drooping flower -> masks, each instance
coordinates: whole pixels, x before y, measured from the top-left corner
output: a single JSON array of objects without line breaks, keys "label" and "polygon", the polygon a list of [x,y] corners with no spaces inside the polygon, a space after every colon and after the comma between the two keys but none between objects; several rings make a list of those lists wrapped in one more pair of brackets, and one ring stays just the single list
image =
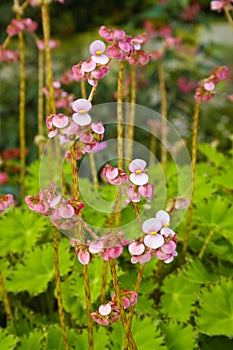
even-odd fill
[{"label": "drooping flower", "polygon": [[86,99],[80,98],[82,99],[77,99],[77,100],[73,102],[72,107],[75,112],[72,117],[73,117],[74,122],[81,126],[85,126],[90,124],[92,119],[91,120],[91,116],[87,113],[91,110],[92,106],[91,102]]},{"label": "drooping flower", "polygon": [[9,207],[14,205],[14,198],[12,194],[4,194],[6,195],[1,195],[0,198],[0,213],[3,213],[8,207],[9,209]]},{"label": "drooping flower", "polygon": [[145,169],[146,167],[146,163],[144,160],[140,159],[134,159],[129,165],[129,169],[132,174],[130,174],[130,180],[133,184],[138,185],[138,186],[147,184],[149,179]]},{"label": "drooping flower", "polygon": [[90,46],[91,60],[98,64],[104,65],[108,63],[109,59],[104,53],[106,46],[103,41],[99,40],[94,40],[96,41],[92,42]]},{"label": "drooping flower", "polygon": [[134,264],[139,263],[144,264],[149,261],[150,261],[153,256],[153,252],[148,250],[148,246],[147,248],[144,243],[142,238],[138,239],[140,240],[135,240],[131,241],[129,245],[128,244],[128,249],[131,256],[131,263]]},{"label": "drooping flower", "polygon": [[109,163],[108,165],[107,163],[102,172],[102,177],[106,179],[110,184],[119,185],[120,185],[124,182],[126,182],[128,181],[128,177],[126,173],[122,170],[118,168],[114,167],[112,167]]}]

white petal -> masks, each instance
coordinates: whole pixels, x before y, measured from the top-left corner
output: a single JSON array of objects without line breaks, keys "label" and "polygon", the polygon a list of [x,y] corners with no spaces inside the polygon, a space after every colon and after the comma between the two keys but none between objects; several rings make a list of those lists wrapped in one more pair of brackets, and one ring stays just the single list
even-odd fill
[{"label": "white petal", "polygon": [[132,173],[130,176],[130,180],[133,184],[138,185],[138,186],[147,184],[149,179],[147,174],[143,173],[138,174]]},{"label": "white petal", "polygon": [[161,210],[156,213],[156,218],[160,221],[162,225],[164,225],[170,222],[170,218],[169,214],[165,211],[163,210]]},{"label": "white petal", "polygon": [[146,235],[144,239],[144,242],[147,247],[154,249],[156,249],[160,247],[164,244],[164,238],[159,234],[155,234],[157,235]]},{"label": "white petal", "polygon": [[89,114],[84,114],[74,113],[72,117],[75,123],[81,126],[85,126],[90,124],[92,120]]}]

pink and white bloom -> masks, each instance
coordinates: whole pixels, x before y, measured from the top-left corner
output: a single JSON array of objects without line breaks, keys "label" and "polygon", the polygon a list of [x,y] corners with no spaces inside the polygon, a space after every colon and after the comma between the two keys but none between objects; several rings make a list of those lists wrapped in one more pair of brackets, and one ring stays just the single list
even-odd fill
[{"label": "pink and white bloom", "polygon": [[144,160],[140,159],[134,159],[129,165],[129,169],[132,174],[130,174],[130,180],[133,184],[138,185],[138,186],[147,184],[149,179],[147,174],[146,173],[146,163]]},{"label": "pink and white bloom", "polygon": [[87,113],[91,110],[92,106],[91,102],[86,99],[80,98],[82,99],[77,99],[77,100],[73,102],[72,107],[75,112],[72,117],[75,123],[76,123],[81,126],[85,126],[90,124],[92,119],[91,120],[91,116]]},{"label": "pink and white bloom", "polygon": [[92,42],[90,46],[91,60],[98,64],[104,65],[108,63],[109,59],[104,53],[105,49],[106,49],[106,45],[100,40],[94,40],[96,41]]},{"label": "pink and white bloom", "polygon": [[222,8],[224,7],[224,3],[221,1],[211,1],[210,6],[210,7],[212,11],[216,11],[221,12]]},{"label": "pink and white bloom", "polygon": [[116,185],[120,185],[124,182],[126,182],[128,181],[128,177],[126,173],[122,170],[121,169],[112,167],[110,164],[106,164],[102,172],[103,179],[104,178],[111,184]]},{"label": "pink and white bloom", "polygon": [[8,207],[9,209],[9,207],[14,205],[14,198],[12,194],[4,194],[6,195],[1,195],[0,198],[0,213],[3,213]]},{"label": "pink and white bloom", "polygon": [[168,264],[169,263],[172,261],[173,261],[174,257],[177,256],[176,248],[176,244],[174,241],[170,240],[162,246],[156,253],[156,255],[158,259],[163,261]]}]

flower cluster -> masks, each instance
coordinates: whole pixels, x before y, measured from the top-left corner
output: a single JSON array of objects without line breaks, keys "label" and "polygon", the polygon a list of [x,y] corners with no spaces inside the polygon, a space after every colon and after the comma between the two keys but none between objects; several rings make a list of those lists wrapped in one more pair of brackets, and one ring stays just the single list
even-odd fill
[{"label": "flower cluster", "polygon": [[38,26],[38,24],[30,18],[26,18],[21,20],[12,19],[10,23],[7,27],[6,31],[8,35],[13,36],[18,34],[22,31],[26,31],[31,32],[37,30]]},{"label": "flower cluster", "polygon": [[2,213],[8,208],[13,205],[14,205],[14,199],[12,194],[4,194],[6,195],[1,195],[0,198],[0,213]]},{"label": "flower cluster", "polygon": [[[100,306],[97,311],[91,313],[92,318],[99,324],[102,325],[106,326],[110,324],[115,323],[119,318],[120,317],[119,312],[119,306],[117,305],[116,296],[114,295],[111,300],[104,304],[100,305]],[[124,309],[126,309],[136,304],[137,302],[137,298],[138,296],[136,292],[128,290],[122,290],[121,293],[122,302]]]},{"label": "flower cluster", "polygon": [[109,183],[115,185],[120,185],[123,183],[128,181],[128,177],[126,173],[123,170],[116,167],[112,167],[110,164],[106,164],[103,170],[102,171],[102,177]]},{"label": "flower cluster", "polygon": [[144,65],[148,63],[150,58],[148,54],[140,48],[142,44],[146,43],[147,39],[146,33],[133,37],[126,34],[125,31],[116,29],[114,30],[105,26],[101,26],[99,30],[99,35],[104,38],[108,42],[112,44],[107,48],[106,53],[109,58],[114,58],[120,61],[124,60],[128,60],[130,64],[135,65]]},{"label": "flower cluster", "polygon": [[232,9],[233,7],[232,8],[233,2],[233,0],[220,0],[216,1],[211,1],[210,6],[211,10],[221,12],[224,7],[227,8]]},{"label": "flower cluster", "polygon": [[[74,101],[74,94],[70,94],[62,89],[61,88],[61,83],[58,81],[54,81],[53,84],[54,91],[55,103],[56,108],[64,108],[71,109],[72,104]],[[49,96],[49,91],[48,87],[44,87],[43,89],[43,93],[47,96]]]},{"label": "flower cluster", "polygon": [[90,44],[90,52],[91,56],[87,60],[83,62],[82,61],[72,67],[72,69],[75,80],[79,81],[83,79],[87,80],[90,85],[95,86],[97,85],[98,80],[102,79],[106,75],[108,71],[107,65],[110,59],[104,54],[106,47],[104,43],[100,40],[96,40]]},{"label": "flower cluster", "polygon": [[144,264],[150,260],[155,254],[158,259],[163,261],[166,263],[170,263],[174,258],[177,254],[176,249],[177,242],[177,238],[175,232],[171,229],[168,226],[170,222],[170,216],[165,210],[161,210],[156,213],[155,218],[151,218],[145,221],[142,226],[142,231],[146,234],[138,240],[134,240],[128,245],[129,252],[132,256],[131,261],[133,264],[138,263]]},{"label": "flower cluster", "polygon": [[142,199],[140,198],[143,197],[149,202],[151,201],[154,193],[154,187],[153,185],[148,183],[149,179],[146,168],[146,163],[144,160],[140,159],[134,159],[129,165],[129,170],[131,173],[129,177],[130,180],[132,184],[133,185],[129,187],[126,192],[127,192],[128,199],[126,200],[126,204],[128,204],[132,202],[138,202]]},{"label": "flower cluster", "polygon": [[216,68],[211,72],[211,73],[209,77],[201,80],[197,89],[194,97],[196,101],[202,102],[206,102],[213,98],[216,92],[215,88],[218,83],[222,80],[226,79],[228,75],[228,67],[226,66],[221,66]]},{"label": "flower cluster", "polygon": [[8,50],[4,49],[0,44],[0,61],[3,61],[8,63],[12,63],[18,60],[18,52],[14,50]]},{"label": "flower cluster", "polygon": [[35,212],[43,216],[49,216],[51,221],[56,228],[67,230],[73,227],[77,220],[77,216],[84,206],[84,204],[73,199],[67,199],[56,193],[56,185],[53,183],[44,189],[39,191],[39,194],[25,197],[25,201],[29,208]]},{"label": "flower cluster", "polygon": [[79,262],[84,265],[90,263],[92,258],[99,256],[101,256],[104,261],[108,261],[112,259],[118,258],[123,252],[123,247],[127,245],[128,241],[124,237],[124,232],[120,231],[116,235],[110,234],[103,237],[92,242],[87,242],[87,244],[82,243],[78,240],[72,239],[71,244],[75,249]]}]

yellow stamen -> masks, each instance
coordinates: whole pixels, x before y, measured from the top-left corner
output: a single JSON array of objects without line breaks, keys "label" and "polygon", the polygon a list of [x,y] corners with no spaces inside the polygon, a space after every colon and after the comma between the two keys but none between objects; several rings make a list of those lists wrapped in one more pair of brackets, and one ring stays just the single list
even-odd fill
[{"label": "yellow stamen", "polygon": [[137,174],[143,173],[142,172],[142,170],[138,169],[134,172]]},{"label": "yellow stamen", "polygon": [[102,54],[102,51],[96,51],[96,54],[97,56]]},{"label": "yellow stamen", "polygon": [[157,234],[157,232],[153,231],[151,231],[150,234],[153,235]]},{"label": "yellow stamen", "polygon": [[164,223],[164,227],[166,227],[170,226],[170,223],[166,223],[165,225]]},{"label": "yellow stamen", "polygon": [[86,110],[82,109],[83,110],[79,110],[79,114],[85,114],[86,112]]}]

